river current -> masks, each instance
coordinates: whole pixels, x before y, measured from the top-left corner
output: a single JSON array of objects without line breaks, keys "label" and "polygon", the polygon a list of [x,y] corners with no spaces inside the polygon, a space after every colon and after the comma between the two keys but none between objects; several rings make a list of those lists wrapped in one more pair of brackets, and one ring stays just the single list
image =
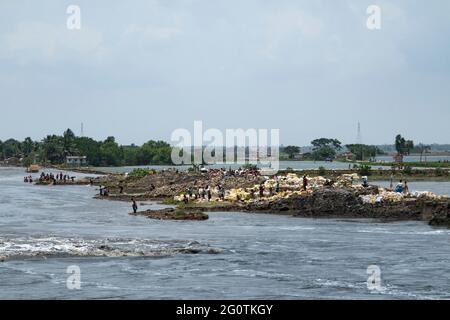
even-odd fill
[{"label": "river current", "polygon": [[[85,299],[352,299],[450,299],[450,230],[431,227],[421,222],[405,222],[381,223],[376,221],[343,219],[309,219],[267,214],[229,213],[211,213],[208,221],[161,221],[127,215],[131,209],[129,203],[93,199],[97,189],[86,186],[35,186],[21,182],[25,174],[21,168],[0,168],[0,271],[0,299]],[[410,190],[428,190],[446,194],[450,194],[450,182],[410,182]],[[374,290],[369,290],[367,284],[367,268],[372,265],[379,266],[381,285]],[[72,290],[67,287],[68,269],[71,265],[80,269],[81,288]],[[140,204],[141,209],[160,207],[155,203]]]}]

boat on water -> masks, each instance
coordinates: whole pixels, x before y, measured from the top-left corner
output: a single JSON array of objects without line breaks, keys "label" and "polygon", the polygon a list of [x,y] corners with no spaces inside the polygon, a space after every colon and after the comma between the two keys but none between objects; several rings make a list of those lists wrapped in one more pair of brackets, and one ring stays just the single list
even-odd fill
[{"label": "boat on water", "polygon": [[32,164],[34,165],[30,165],[27,169],[26,172],[29,173],[36,173],[40,171],[41,167],[38,165],[36,164]]}]

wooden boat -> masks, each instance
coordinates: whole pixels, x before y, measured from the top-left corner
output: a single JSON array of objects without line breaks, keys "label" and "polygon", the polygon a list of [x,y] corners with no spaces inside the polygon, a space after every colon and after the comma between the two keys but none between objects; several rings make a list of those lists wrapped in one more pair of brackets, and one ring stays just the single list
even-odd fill
[{"label": "wooden boat", "polygon": [[35,164],[31,165],[27,168],[26,172],[27,171],[29,173],[35,173],[39,172],[41,168],[40,167],[39,165]]}]

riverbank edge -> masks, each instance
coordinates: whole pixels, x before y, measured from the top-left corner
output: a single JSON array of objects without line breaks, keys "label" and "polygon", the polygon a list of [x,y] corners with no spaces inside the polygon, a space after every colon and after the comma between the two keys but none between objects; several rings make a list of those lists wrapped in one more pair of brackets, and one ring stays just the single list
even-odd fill
[{"label": "riverbank edge", "polygon": [[[190,203],[186,204],[168,199],[142,197],[139,201],[152,201],[164,205],[172,205],[171,211],[182,210],[187,216],[201,212],[205,214],[216,212],[265,214],[289,216],[302,218],[321,219],[347,219],[358,220],[362,219],[385,223],[404,221],[423,221],[434,227],[450,227],[450,200],[426,200],[415,202],[410,202],[375,204],[363,204],[358,201],[356,195],[353,200],[347,203],[348,194],[343,197],[335,199],[333,193],[337,194],[343,190],[336,191],[324,190],[329,193],[328,198],[323,199],[322,190],[314,195],[306,197],[292,197],[288,199],[281,199],[274,203],[268,202],[258,202],[251,204],[228,202],[213,202]],[[99,199],[122,201],[128,201],[132,198],[136,199],[136,195],[106,196],[105,197],[95,196]],[[157,218],[166,212],[167,208],[148,210],[136,215],[152,215]]]}]

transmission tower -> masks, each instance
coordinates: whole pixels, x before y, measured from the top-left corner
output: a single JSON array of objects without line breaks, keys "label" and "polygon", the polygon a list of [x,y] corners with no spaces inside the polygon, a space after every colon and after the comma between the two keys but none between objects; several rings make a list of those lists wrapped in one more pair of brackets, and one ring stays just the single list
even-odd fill
[{"label": "transmission tower", "polygon": [[361,127],[360,122],[358,122],[357,129],[357,134],[356,143],[358,144],[362,144],[362,142]]}]

